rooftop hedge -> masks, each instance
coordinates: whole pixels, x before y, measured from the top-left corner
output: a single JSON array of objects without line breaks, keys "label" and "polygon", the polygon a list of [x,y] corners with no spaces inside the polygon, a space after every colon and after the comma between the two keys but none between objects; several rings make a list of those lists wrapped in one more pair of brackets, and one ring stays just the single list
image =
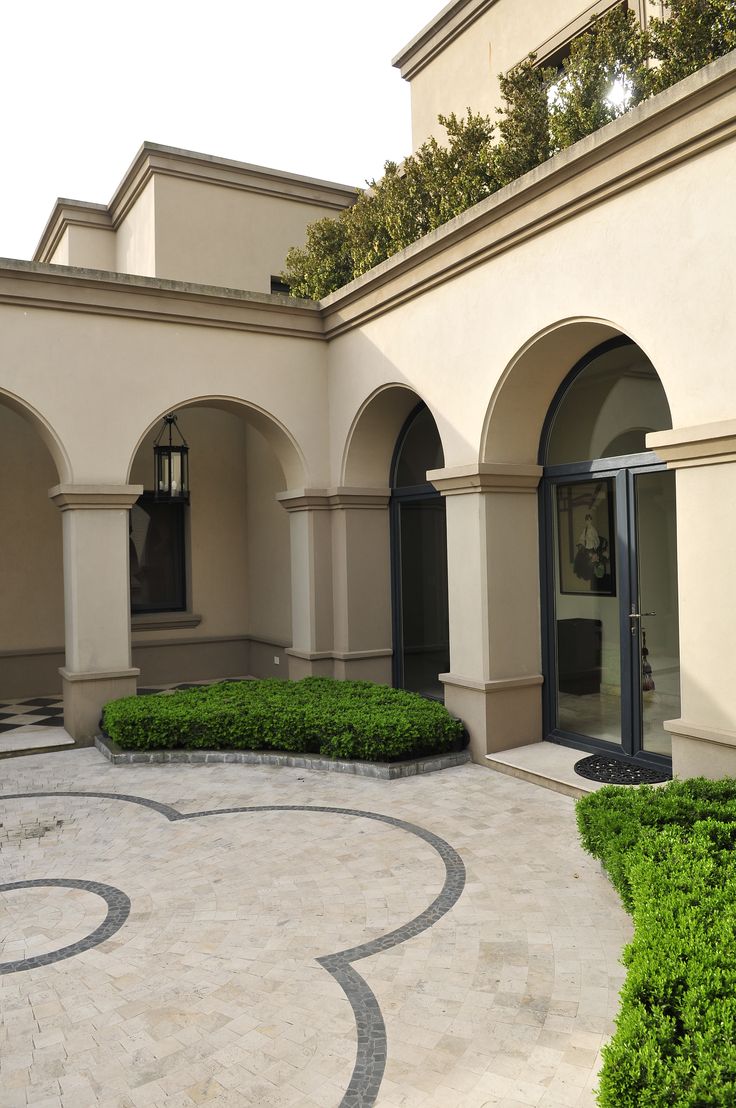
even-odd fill
[{"label": "rooftop hedge", "polygon": [[124,749],[265,749],[318,753],[328,757],[373,761],[390,761],[459,749],[464,740],[464,726],[439,703],[409,692],[369,682],[339,681],[326,678],[307,678],[293,682],[274,679],[224,682],[166,693],[122,698],[105,705],[102,722],[105,733]]},{"label": "rooftop hedge", "polygon": [[674,781],[659,790],[646,786],[631,790],[610,785],[578,802],[578,824],[585,849],[600,859],[633,917],[635,934],[623,957],[628,973],[622,992],[616,1034],[604,1050],[598,1100],[602,1108],[697,1108],[736,1105],[736,817],[736,779]]},{"label": "rooftop hedge", "polygon": [[442,144],[430,138],[400,164],[386,161],[383,178],[370,181],[354,205],[335,218],[323,218],[308,226],[306,246],[289,250],[283,277],[292,295],[319,300],[582,138],[615,119],[634,106],[736,48],[736,0],[668,0],[666,18],[651,18],[643,31],[631,10],[620,4],[596,21],[572,43],[561,70],[537,65],[533,54],[499,80],[503,106],[496,125],[488,117],[468,110],[466,117],[438,116],[448,138]]}]

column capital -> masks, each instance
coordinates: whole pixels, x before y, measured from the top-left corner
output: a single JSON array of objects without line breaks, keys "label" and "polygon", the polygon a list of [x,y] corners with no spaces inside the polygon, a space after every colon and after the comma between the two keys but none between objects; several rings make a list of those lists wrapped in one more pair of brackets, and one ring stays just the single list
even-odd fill
[{"label": "column capital", "polygon": [[129,509],[143,493],[143,485],[103,485],[61,484],[51,488],[48,493],[49,498],[62,511],[78,509],[94,510]]},{"label": "column capital", "polygon": [[736,463],[736,419],[649,433],[646,437],[647,447],[652,450],[673,469],[728,463]]},{"label": "column capital", "polygon": [[325,489],[294,489],[277,494],[276,498],[287,511],[324,510],[336,510],[349,508],[366,509],[386,509],[390,498],[390,488],[334,487]]},{"label": "column capital", "polygon": [[427,478],[443,496],[468,494],[493,493],[535,493],[543,472],[541,466],[515,463],[478,463],[429,471]]}]

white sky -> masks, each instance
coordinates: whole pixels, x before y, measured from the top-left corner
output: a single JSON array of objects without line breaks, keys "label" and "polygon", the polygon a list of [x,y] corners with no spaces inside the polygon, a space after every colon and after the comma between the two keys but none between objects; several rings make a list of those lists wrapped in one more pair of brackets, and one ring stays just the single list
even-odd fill
[{"label": "white sky", "polygon": [[391,66],[390,59],[444,6],[445,0],[370,0],[359,5],[343,0],[129,0],[123,5],[101,0],[5,0],[0,9],[0,95],[5,169],[0,177],[0,256],[30,259],[57,196],[107,204],[142,142],[148,140],[351,184],[379,175],[385,159],[397,160],[410,151],[410,87]]}]

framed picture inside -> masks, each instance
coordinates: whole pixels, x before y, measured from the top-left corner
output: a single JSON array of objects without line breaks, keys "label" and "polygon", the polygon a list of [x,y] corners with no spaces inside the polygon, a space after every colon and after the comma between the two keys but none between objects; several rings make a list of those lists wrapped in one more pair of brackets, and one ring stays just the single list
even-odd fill
[{"label": "framed picture inside", "polygon": [[579,595],[616,596],[615,547],[615,491],[613,478],[598,479],[560,484],[555,486],[555,503],[559,566],[559,590],[562,594]]}]

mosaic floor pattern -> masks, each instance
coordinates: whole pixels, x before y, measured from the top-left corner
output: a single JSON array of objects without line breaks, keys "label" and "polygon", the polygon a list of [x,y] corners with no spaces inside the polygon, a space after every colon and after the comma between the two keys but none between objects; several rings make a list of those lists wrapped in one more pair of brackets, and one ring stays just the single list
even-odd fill
[{"label": "mosaic floor pattern", "polygon": [[619,957],[631,925],[597,866],[577,846],[571,800],[471,765],[422,778],[385,782],[263,767],[221,766],[110,767],[94,749],[10,760],[3,765],[0,842],[0,987],[3,1108],[145,1108],[223,1105],[461,1108],[592,1106],[600,1046],[611,1031],[622,974]]}]

